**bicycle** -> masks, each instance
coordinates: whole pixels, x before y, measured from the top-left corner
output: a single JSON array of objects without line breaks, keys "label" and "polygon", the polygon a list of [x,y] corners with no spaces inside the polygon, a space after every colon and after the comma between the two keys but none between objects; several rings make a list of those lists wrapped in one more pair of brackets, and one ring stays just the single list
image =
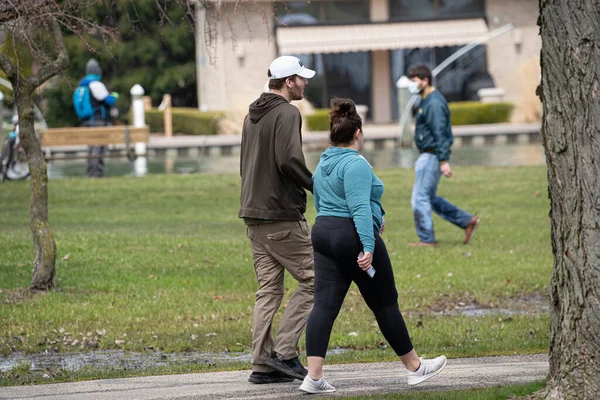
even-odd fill
[{"label": "bicycle", "polygon": [[8,133],[4,140],[2,151],[0,154],[0,183],[2,183],[6,180],[22,180],[28,178],[30,174],[28,163],[24,158],[24,154],[19,144],[18,123],[16,123],[13,130]]}]

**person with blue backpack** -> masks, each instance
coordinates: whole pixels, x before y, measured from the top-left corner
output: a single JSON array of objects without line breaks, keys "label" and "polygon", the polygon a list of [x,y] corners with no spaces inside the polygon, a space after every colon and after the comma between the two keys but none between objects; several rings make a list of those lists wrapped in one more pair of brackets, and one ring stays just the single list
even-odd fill
[{"label": "person with blue backpack", "polygon": [[[112,126],[112,122],[111,109],[115,104],[119,96],[116,92],[110,93],[101,80],[102,72],[98,61],[92,58],[86,63],[86,76],[80,82],[73,95],[73,103],[75,111],[80,121],[80,125],[86,127],[97,127]],[[88,177],[104,177],[104,156],[106,152],[106,146],[89,146],[88,151],[87,172]]]}]

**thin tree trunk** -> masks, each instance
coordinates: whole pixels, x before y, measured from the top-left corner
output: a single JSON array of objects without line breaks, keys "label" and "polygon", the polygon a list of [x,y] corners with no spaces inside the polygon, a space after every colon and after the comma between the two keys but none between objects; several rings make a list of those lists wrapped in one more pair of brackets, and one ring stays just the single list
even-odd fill
[{"label": "thin tree trunk", "polygon": [[600,81],[600,0],[540,0],[540,24],[542,40],[542,83],[539,91],[543,102],[542,136],[546,154],[548,170],[549,195],[551,202],[551,239],[555,261],[551,283],[550,369],[548,385],[544,395],[548,399],[600,399]]},{"label": "thin tree trunk", "polygon": [[55,243],[48,220],[48,183],[46,163],[38,140],[36,136],[33,124],[34,118],[34,106],[31,94],[27,89],[23,93],[23,88],[15,86],[15,97],[19,115],[19,132],[21,143],[27,155],[31,177],[30,224],[35,250],[35,257],[33,267],[33,275],[30,287],[30,291],[47,291],[55,286],[55,277],[56,271],[55,267],[56,249]]}]

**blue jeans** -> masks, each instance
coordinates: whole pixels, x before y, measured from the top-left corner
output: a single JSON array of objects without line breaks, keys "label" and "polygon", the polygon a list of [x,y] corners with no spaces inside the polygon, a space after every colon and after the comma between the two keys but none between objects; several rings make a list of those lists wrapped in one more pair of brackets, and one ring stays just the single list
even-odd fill
[{"label": "blue jeans", "polygon": [[454,205],[436,194],[441,177],[440,164],[436,155],[427,153],[422,153],[415,163],[415,171],[416,177],[411,198],[411,202],[415,223],[416,231],[421,242],[430,243],[436,243],[432,218],[432,210],[442,218],[464,229],[471,221],[472,215]]}]

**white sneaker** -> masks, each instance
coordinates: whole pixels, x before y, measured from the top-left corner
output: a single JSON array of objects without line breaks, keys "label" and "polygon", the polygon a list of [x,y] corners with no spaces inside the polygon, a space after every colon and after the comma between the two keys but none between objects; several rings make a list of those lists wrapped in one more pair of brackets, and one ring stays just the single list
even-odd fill
[{"label": "white sneaker", "polygon": [[425,360],[421,358],[421,365],[417,371],[408,373],[408,386],[416,385],[438,374],[442,371],[446,364],[447,360],[445,356],[441,356],[434,359],[429,360]]},{"label": "white sneaker", "polygon": [[299,389],[300,390],[311,394],[328,393],[335,392],[336,389],[321,377],[319,380],[314,380],[307,375],[304,379],[302,384]]}]

